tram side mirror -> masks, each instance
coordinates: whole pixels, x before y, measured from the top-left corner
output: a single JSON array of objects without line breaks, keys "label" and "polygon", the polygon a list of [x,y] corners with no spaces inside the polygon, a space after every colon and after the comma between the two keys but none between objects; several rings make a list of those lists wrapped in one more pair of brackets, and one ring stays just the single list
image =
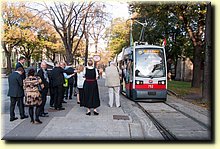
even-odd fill
[{"label": "tram side mirror", "polygon": [[135,76],[139,76],[140,71],[138,70],[135,71]]}]

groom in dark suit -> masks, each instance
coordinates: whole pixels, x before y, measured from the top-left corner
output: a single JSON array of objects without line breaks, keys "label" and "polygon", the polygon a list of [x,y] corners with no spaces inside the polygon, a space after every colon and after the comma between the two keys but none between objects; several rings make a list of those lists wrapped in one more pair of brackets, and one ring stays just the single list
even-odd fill
[{"label": "groom in dark suit", "polygon": [[23,81],[26,77],[25,71],[23,66],[26,60],[26,58],[22,56],[21,56],[18,61],[16,65],[15,71],[16,70],[21,67],[23,70],[24,72],[21,76]]},{"label": "groom in dark suit", "polygon": [[13,121],[18,119],[19,118],[15,117],[15,111],[14,113],[16,102],[19,109],[20,117],[22,119],[27,118],[29,117],[24,114],[24,107],[23,100],[24,94],[23,85],[23,81],[21,76],[24,72],[23,68],[19,67],[17,70],[11,73],[8,78],[9,86],[8,96],[10,96],[10,102],[11,100],[10,107],[10,121]]}]

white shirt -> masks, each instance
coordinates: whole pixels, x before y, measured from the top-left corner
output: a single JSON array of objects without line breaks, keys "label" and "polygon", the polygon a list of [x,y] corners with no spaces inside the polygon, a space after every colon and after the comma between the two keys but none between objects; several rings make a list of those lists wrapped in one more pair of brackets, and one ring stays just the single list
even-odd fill
[{"label": "white shirt", "polygon": [[79,88],[83,88],[84,80],[85,82],[84,73],[82,72],[78,73],[77,74],[77,87]]}]

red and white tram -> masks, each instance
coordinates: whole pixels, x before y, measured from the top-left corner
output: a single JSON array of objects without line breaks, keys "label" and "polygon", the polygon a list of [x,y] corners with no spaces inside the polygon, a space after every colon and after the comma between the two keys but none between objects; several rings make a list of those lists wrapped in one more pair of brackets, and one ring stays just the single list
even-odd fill
[{"label": "red and white tram", "polygon": [[134,46],[123,49],[121,53],[117,57],[117,61],[120,69],[122,70],[121,91],[122,92],[126,93],[126,96],[134,100],[141,100],[156,101],[161,100],[165,101],[167,97],[167,75],[166,56],[164,47],[152,45],[148,45],[144,44],[140,45],[135,41]]}]

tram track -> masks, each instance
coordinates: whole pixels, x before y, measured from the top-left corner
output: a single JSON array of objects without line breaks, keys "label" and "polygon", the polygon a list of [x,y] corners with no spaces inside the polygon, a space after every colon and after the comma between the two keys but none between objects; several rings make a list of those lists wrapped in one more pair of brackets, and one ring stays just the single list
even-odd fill
[{"label": "tram track", "polygon": [[[210,130],[211,129],[210,126],[209,126],[203,122],[202,122],[194,117],[184,112],[170,104],[169,104],[166,102],[163,103],[170,107],[174,109],[187,117],[193,120],[199,124],[200,125],[204,127],[205,127],[205,128]],[[179,95],[174,92],[170,90],[168,90],[168,94],[173,95],[177,97],[179,97]]]},{"label": "tram track", "polygon": [[[171,108],[174,111],[168,112],[170,111],[163,111],[161,108],[161,112],[155,111],[151,111],[150,109],[146,109],[144,105],[144,102],[134,102],[138,107],[138,108],[142,110],[148,118],[149,118],[166,141],[170,141],[187,140],[188,138],[183,139],[181,135],[183,135],[176,132],[176,128],[177,128],[181,129],[185,127],[185,125],[186,124],[182,123],[182,128],[178,127],[180,126],[178,122],[178,117],[174,117],[170,119],[169,120],[170,116],[168,115],[172,114],[171,115],[176,113],[176,115],[182,115],[186,117],[184,118],[189,119],[186,121],[192,121],[189,123],[193,123],[192,122],[197,125],[195,130],[195,125],[191,127],[184,129],[186,130],[184,131],[189,133],[194,131],[198,131],[199,128],[201,132],[203,130],[207,132],[210,132],[210,127],[205,124],[194,117],[188,114],[169,104],[164,102],[161,103],[161,106],[165,105]],[[175,121],[176,120],[177,124],[168,122],[170,121]],[[160,116],[158,118],[158,114],[160,115],[160,112],[163,116],[162,117]],[[167,121],[164,121],[164,117],[167,117]],[[197,138],[195,137],[191,139],[193,140]],[[205,135],[204,138],[208,138],[209,137],[205,137]],[[199,136],[203,138],[203,137],[199,135]]]},{"label": "tram track", "polygon": [[[152,122],[160,133],[163,136],[164,140],[171,141],[175,141],[182,140],[182,138],[166,123],[164,123],[164,121],[157,116],[158,112],[154,113],[156,112],[149,111],[149,109],[145,108],[144,104],[147,102],[140,102],[134,101],[130,99],[128,100],[130,100],[141,110]],[[161,102],[161,106],[163,106],[163,104],[166,106],[170,107],[172,110],[171,114],[172,113],[177,113],[177,114],[185,116],[188,120],[192,121],[200,126],[196,127],[198,128],[203,127],[206,131],[210,131],[211,128],[208,125],[192,116],[188,113],[186,113],[183,111],[182,111],[174,106],[170,104],[165,102]],[[168,115],[170,114],[168,110],[168,112],[166,112],[162,110],[161,114],[164,114]],[[123,95],[127,98],[124,94],[121,95]],[[184,123],[183,126],[184,128]],[[158,103],[157,101],[156,103]]]},{"label": "tram track", "polygon": [[166,140],[169,141],[173,141],[178,140],[174,134],[173,134],[164,126],[151,114],[142,106],[139,103],[132,100],[126,97],[126,96],[123,92],[122,95],[133,102],[134,102],[135,106],[136,104],[138,108],[142,110],[142,111],[152,122],[163,137],[165,141]]},{"label": "tram track", "polygon": [[137,102],[135,102],[136,106],[137,104],[140,110],[141,109],[145,114],[152,122],[161,134],[165,140],[172,141],[178,140],[174,134],[173,134],[164,126],[151,114],[146,110]]},{"label": "tram track", "polygon": [[208,125],[200,121],[194,117],[180,110],[172,105],[169,104],[165,102],[163,103],[170,107],[174,109],[180,113],[191,119],[197,123],[201,126],[202,126],[207,129],[210,130],[210,128],[211,127],[207,126]]}]

